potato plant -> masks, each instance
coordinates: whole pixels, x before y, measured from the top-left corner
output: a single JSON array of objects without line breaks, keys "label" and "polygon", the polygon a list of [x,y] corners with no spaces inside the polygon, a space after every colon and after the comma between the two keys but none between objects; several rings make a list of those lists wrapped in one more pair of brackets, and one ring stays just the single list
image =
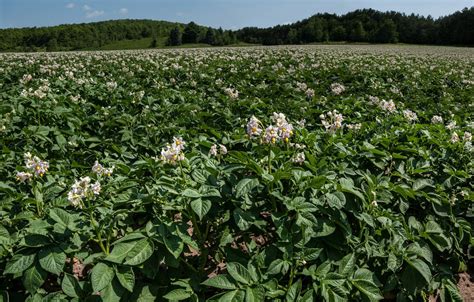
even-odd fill
[{"label": "potato plant", "polygon": [[473,181],[474,167],[472,142],[474,93],[474,55],[470,49],[440,47],[310,46],[303,47],[239,48],[27,54],[0,54],[0,301],[362,301],[422,301],[435,294],[442,301],[462,301],[456,286],[456,275],[472,266]]}]

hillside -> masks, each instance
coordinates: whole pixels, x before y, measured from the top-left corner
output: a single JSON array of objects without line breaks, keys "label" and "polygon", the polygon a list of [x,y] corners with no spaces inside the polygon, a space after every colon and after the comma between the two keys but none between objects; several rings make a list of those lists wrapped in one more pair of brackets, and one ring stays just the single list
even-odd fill
[{"label": "hillside", "polygon": [[90,23],[62,25],[49,27],[8,29],[0,29],[0,51],[57,51],[72,50],[137,49],[162,47],[166,45],[177,46],[184,44],[204,44],[218,46],[233,44],[240,42],[267,45],[290,44],[300,44],[343,41],[350,42],[426,44],[449,45],[474,45],[474,6],[437,19],[416,15],[408,15],[396,12],[381,12],[370,9],[358,10],[340,16],[333,14],[317,14],[292,24],[264,28],[248,27],[235,31],[216,29],[199,25],[193,22],[187,24],[164,21],[144,20],[116,20]]}]

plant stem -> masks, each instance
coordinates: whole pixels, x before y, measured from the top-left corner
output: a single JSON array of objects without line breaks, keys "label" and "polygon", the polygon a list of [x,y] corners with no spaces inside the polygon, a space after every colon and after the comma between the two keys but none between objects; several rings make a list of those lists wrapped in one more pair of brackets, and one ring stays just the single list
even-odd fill
[{"label": "plant stem", "polygon": [[102,241],[102,237],[99,229],[93,217],[93,213],[91,209],[90,211],[90,220],[95,230],[97,237],[97,241],[102,251],[107,255],[109,254],[109,250],[105,248]]},{"label": "plant stem", "polygon": [[271,174],[271,145],[269,145],[268,161],[268,173]]}]

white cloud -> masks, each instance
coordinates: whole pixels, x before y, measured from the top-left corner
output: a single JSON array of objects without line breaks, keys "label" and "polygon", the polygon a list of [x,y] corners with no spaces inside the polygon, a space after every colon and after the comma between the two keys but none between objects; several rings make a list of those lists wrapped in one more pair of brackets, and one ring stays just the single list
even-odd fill
[{"label": "white cloud", "polygon": [[100,10],[96,10],[92,11],[88,10],[88,12],[86,14],[86,18],[90,19],[98,17],[104,14],[104,11]]},{"label": "white cloud", "polygon": [[93,9],[89,6],[87,5],[84,5],[83,8],[84,10],[89,11]]},{"label": "white cloud", "polygon": [[121,8],[119,11],[120,14],[124,15],[128,14],[128,9],[126,8]]},{"label": "white cloud", "polygon": [[66,6],[66,8],[71,9],[75,7],[75,3],[68,3]]}]

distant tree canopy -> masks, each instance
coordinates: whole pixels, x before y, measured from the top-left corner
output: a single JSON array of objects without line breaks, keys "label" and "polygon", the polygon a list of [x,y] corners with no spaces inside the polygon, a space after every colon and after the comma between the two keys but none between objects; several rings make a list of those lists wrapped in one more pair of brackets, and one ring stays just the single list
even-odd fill
[{"label": "distant tree canopy", "polygon": [[61,25],[52,27],[9,29],[0,29],[0,51],[49,51],[97,49],[117,41],[150,38],[151,42],[149,47],[158,47],[158,40],[166,40],[168,45],[176,46],[185,43],[203,43],[216,46],[226,45],[243,42],[268,45],[293,44],[334,41],[382,43],[397,43],[455,45],[474,45],[474,6],[437,19],[412,14],[408,15],[396,12],[381,12],[370,9],[357,10],[341,16],[333,14],[319,14],[289,25],[279,25],[269,28],[248,27],[235,31],[200,26],[193,22],[186,24],[147,20],[119,20],[82,24]]},{"label": "distant tree canopy", "polygon": [[182,35],[180,29],[177,27],[176,27],[171,30],[167,43],[167,45],[172,46],[177,46],[182,44]]},{"label": "distant tree canopy", "polygon": [[425,17],[413,14],[409,15],[396,12],[381,12],[370,9],[357,10],[341,16],[333,14],[318,14],[298,22],[287,25],[279,25],[269,28],[263,28],[247,27],[237,31],[237,37],[239,41],[268,45],[287,44],[297,44],[332,41],[366,42],[377,43],[394,43],[398,42],[414,44],[466,45],[474,45],[474,7],[466,8],[451,15],[434,20],[431,16]]},{"label": "distant tree canopy", "polygon": [[169,35],[167,44],[173,46],[177,45],[181,45],[181,43],[172,43],[177,40],[177,36],[182,36],[182,44],[189,44],[202,43],[211,45],[216,46],[220,46],[238,43],[235,32],[227,30],[225,31],[220,28],[216,30],[210,27],[206,28],[199,26],[193,22],[191,22],[185,26],[182,34],[178,27],[172,30]]}]

